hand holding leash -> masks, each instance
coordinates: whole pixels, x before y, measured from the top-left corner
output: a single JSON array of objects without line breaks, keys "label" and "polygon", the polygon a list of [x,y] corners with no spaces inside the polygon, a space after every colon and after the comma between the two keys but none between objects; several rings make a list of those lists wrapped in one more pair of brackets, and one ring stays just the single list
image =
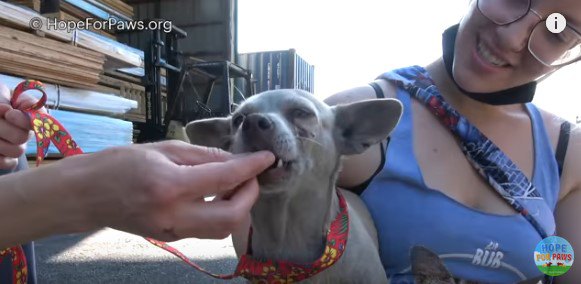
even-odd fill
[{"label": "hand holding leash", "polygon": [[[21,111],[21,109],[26,109],[34,104],[34,99],[26,95],[21,95],[19,100],[15,100],[14,105],[10,104],[11,97],[10,92],[6,85],[0,83],[0,170],[10,170],[15,168],[18,162],[18,158],[24,153],[30,130],[32,130],[30,126],[30,120],[27,114]],[[39,110],[45,112],[44,107]]]}]

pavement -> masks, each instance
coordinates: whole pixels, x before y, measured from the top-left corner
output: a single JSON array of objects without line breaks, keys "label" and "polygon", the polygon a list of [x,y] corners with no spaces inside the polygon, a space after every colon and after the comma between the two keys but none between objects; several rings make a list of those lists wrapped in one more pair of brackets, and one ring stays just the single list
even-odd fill
[{"label": "pavement", "polygon": [[[43,239],[36,242],[37,277],[40,283],[181,283],[245,283],[241,277],[230,281],[214,279],[192,268],[173,255],[149,243],[141,237],[108,228],[91,233],[63,235]],[[171,244],[194,261],[211,272],[221,274],[228,274],[234,271],[237,261],[231,239],[221,240],[186,239]]]}]

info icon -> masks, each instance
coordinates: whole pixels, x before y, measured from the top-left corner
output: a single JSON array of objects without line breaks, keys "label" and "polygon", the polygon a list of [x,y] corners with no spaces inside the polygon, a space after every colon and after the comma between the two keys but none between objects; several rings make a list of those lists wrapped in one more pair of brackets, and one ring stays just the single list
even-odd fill
[{"label": "info icon", "polygon": [[574,252],[572,247],[568,241],[563,238],[556,236],[551,236],[540,241],[536,247],[534,254],[534,260],[539,270],[543,273],[550,276],[559,276],[565,274],[570,269],[573,264],[574,258]]},{"label": "info icon", "polygon": [[562,14],[558,13],[552,13],[552,14],[548,16],[545,22],[547,29],[551,32],[556,34],[560,33],[566,28],[567,22],[565,18]]}]

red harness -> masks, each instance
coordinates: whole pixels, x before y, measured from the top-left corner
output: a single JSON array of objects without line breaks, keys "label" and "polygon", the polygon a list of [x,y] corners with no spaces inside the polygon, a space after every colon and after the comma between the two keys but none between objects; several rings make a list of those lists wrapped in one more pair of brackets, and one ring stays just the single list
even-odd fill
[{"label": "red harness", "polygon": [[[286,261],[264,260],[253,259],[250,252],[251,245],[249,241],[249,252],[242,256],[233,274],[221,275],[211,273],[190,260],[185,255],[166,243],[149,238],[144,238],[155,245],[175,255],[194,268],[215,278],[222,279],[231,279],[241,276],[255,283],[291,283],[307,279],[325,270],[337,262],[343,254],[346,247],[349,230],[349,219],[346,200],[337,189],[340,210],[327,232],[325,249],[322,256],[314,262],[309,264],[297,264]],[[29,115],[31,125],[34,131],[37,143],[36,167],[40,164],[46,155],[51,141],[64,157],[83,153],[67,131],[58,121],[48,114],[38,111],[45,105],[47,98],[43,84],[38,81],[28,80],[19,84],[14,91],[10,104],[14,107],[19,96],[27,90],[39,90],[42,94],[41,99],[29,108],[21,110]],[[27,283],[28,271],[25,255],[21,245],[6,249],[0,250],[0,262],[7,256],[11,256],[13,271],[13,284],[22,284]]]}]

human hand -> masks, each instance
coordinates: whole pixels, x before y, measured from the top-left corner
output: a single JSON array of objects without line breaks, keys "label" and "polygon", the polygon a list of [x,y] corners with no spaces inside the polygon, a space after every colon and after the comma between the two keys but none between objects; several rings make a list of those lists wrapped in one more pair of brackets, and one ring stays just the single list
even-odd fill
[{"label": "human hand", "polygon": [[[268,152],[254,153],[242,156],[232,154],[213,148],[208,148],[177,141],[155,143],[113,148],[99,153],[66,159],[76,163],[72,169],[87,167],[76,182],[82,185],[76,197],[79,202],[75,205],[84,208],[86,220],[96,228],[105,226],[164,241],[172,241],[189,237],[221,239],[225,238],[245,220],[258,195],[258,184],[255,177],[274,163],[274,155]],[[226,192],[227,198],[218,197],[208,202],[204,202],[204,196],[213,195],[223,196]]]},{"label": "human hand", "polygon": [[10,104],[10,91],[6,85],[0,83],[0,170],[12,169],[16,167],[18,163],[18,159],[25,151],[26,143],[30,137],[29,134],[31,129],[28,115],[18,109],[30,106],[35,102],[34,98],[23,94],[17,101],[17,105],[15,110]]}]

